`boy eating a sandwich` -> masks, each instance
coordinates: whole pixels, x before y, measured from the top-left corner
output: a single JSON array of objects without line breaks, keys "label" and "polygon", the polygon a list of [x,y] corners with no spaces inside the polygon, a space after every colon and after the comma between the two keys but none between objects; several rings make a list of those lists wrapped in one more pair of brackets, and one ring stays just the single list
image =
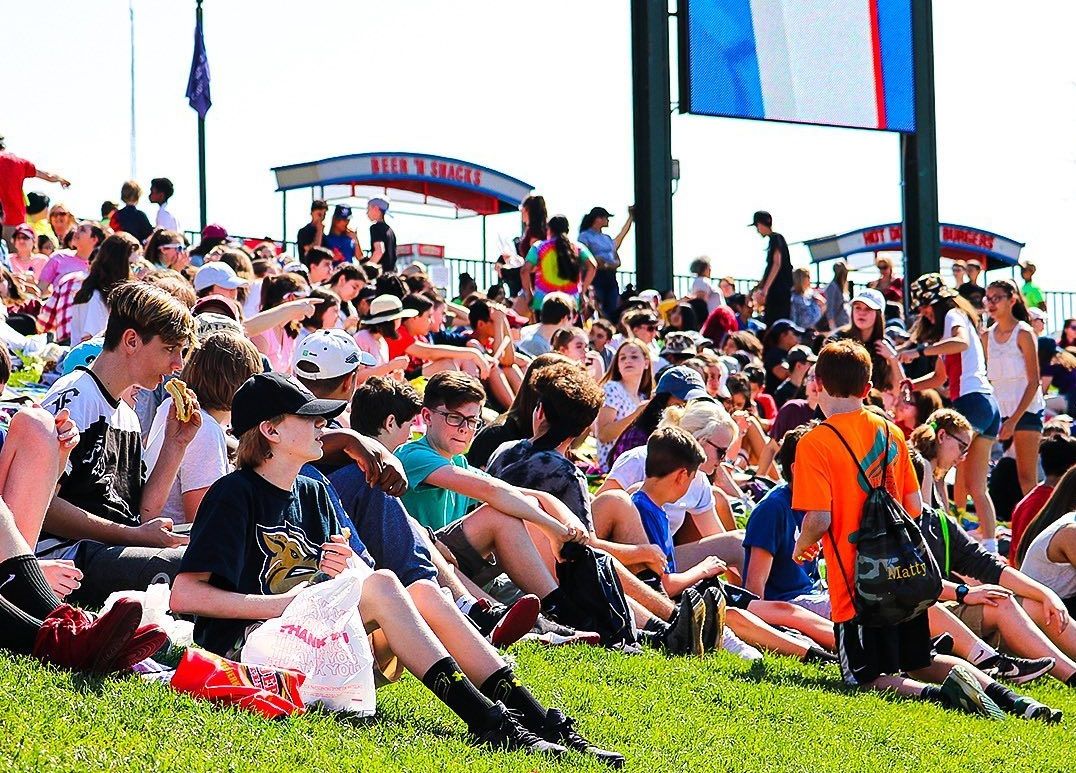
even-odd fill
[{"label": "boy eating a sandwich", "polygon": [[187,537],[173,533],[173,520],[159,517],[186,449],[202,423],[197,409],[185,424],[173,414],[168,417],[165,443],[152,475],[145,474],[140,424],[133,410],[123,398],[135,385],[154,390],[164,378],[183,367],[184,352],[194,340],[194,321],[185,305],[163,290],[137,281],[118,284],[108,295],[109,313],[101,355],[87,368],[80,367],[55,382],[41,403],[54,416],[66,408],[80,433],[80,441],[72,452],[56,495],[49,507],[35,552],[39,558],[70,559],[84,574],[81,588],[71,597],[78,603],[99,606],[110,593],[121,590],[144,590],[150,583],[174,578]]}]

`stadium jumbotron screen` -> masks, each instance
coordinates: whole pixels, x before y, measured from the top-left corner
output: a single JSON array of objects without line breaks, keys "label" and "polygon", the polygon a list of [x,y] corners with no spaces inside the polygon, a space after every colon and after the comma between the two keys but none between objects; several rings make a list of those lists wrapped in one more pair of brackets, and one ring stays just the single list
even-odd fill
[{"label": "stadium jumbotron screen", "polygon": [[830,0],[824,4],[811,0],[682,0],[680,7],[680,111],[687,113],[906,132],[915,132],[913,57],[911,0]]}]

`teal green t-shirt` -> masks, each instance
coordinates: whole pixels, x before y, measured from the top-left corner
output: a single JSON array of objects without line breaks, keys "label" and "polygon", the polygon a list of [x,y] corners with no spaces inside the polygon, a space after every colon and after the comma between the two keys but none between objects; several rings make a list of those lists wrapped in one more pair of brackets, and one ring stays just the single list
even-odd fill
[{"label": "teal green t-shirt", "polygon": [[404,467],[409,483],[408,491],[400,498],[409,514],[424,526],[437,530],[463,517],[475,504],[470,498],[455,492],[425,483],[428,476],[440,468],[451,465],[463,469],[471,469],[462,453],[449,459],[436,452],[425,437],[403,444],[394,452]]}]

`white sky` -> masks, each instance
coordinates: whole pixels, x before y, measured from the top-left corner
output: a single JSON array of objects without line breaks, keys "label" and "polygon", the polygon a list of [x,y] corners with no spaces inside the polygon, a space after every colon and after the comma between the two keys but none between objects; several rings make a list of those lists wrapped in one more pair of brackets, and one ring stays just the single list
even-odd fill
[{"label": "white sky", "polygon": [[[486,165],[527,181],[574,224],[596,203],[622,215],[633,197],[629,0],[547,0],[539,4],[514,0],[429,0],[292,2],[264,0],[205,0],[206,34],[214,104],[207,118],[209,218],[240,234],[281,234],[281,205],[269,167],[350,153],[389,150],[435,153]],[[1076,195],[1076,60],[1070,51],[1076,4],[1050,0],[1025,13],[1000,0],[941,0],[934,3],[941,219],[991,230],[1027,243],[1024,255],[1038,263],[1043,286],[1076,290],[1071,271],[1071,226]],[[751,278],[762,273],[762,240],[745,225],[754,209],[768,209],[790,243],[900,219],[898,138],[895,134],[673,115],[673,155],[681,161],[681,180],[674,201],[675,263],[680,274],[699,253],[711,255],[717,273]],[[9,149],[74,181],[67,193],[41,180],[34,186],[85,215],[94,214],[104,198],[118,200],[120,184],[129,177],[129,5],[123,0],[50,0],[48,4],[4,2],[5,39],[4,58],[8,87],[0,121]],[[196,117],[184,98],[193,42],[194,2],[136,0],[137,177],[147,190],[150,177],[169,176],[178,189],[171,207],[186,228],[198,226]],[[480,220],[445,222],[403,216],[393,223],[400,240],[444,244],[450,257],[481,257]],[[288,238],[306,221],[308,201],[297,192],[289,196]],[[490,217],[488,242],[495,255],[499,235],[516,232],[518,217]],[[806,249],[793,246],[793,262],[807,264]],[[635,244],[629,238],[622,253],[630,266]],[[365,235],[361,212],[352,222]]]}]

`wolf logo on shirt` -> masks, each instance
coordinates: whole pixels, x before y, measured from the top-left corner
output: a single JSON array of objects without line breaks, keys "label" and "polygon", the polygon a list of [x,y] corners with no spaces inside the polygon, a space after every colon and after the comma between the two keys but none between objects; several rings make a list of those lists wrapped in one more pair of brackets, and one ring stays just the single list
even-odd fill
[{"label": "wolf logo on shirt", "polygon": [[310,543],[302,529],[288,522],[283,525],[271,527],[257,526],[258,537],[256,541],[265,558],[260,576],[262,591],[266,594],[280,594],[288,592],[301,582],[311,579],[318,569],[319,547]]}]

